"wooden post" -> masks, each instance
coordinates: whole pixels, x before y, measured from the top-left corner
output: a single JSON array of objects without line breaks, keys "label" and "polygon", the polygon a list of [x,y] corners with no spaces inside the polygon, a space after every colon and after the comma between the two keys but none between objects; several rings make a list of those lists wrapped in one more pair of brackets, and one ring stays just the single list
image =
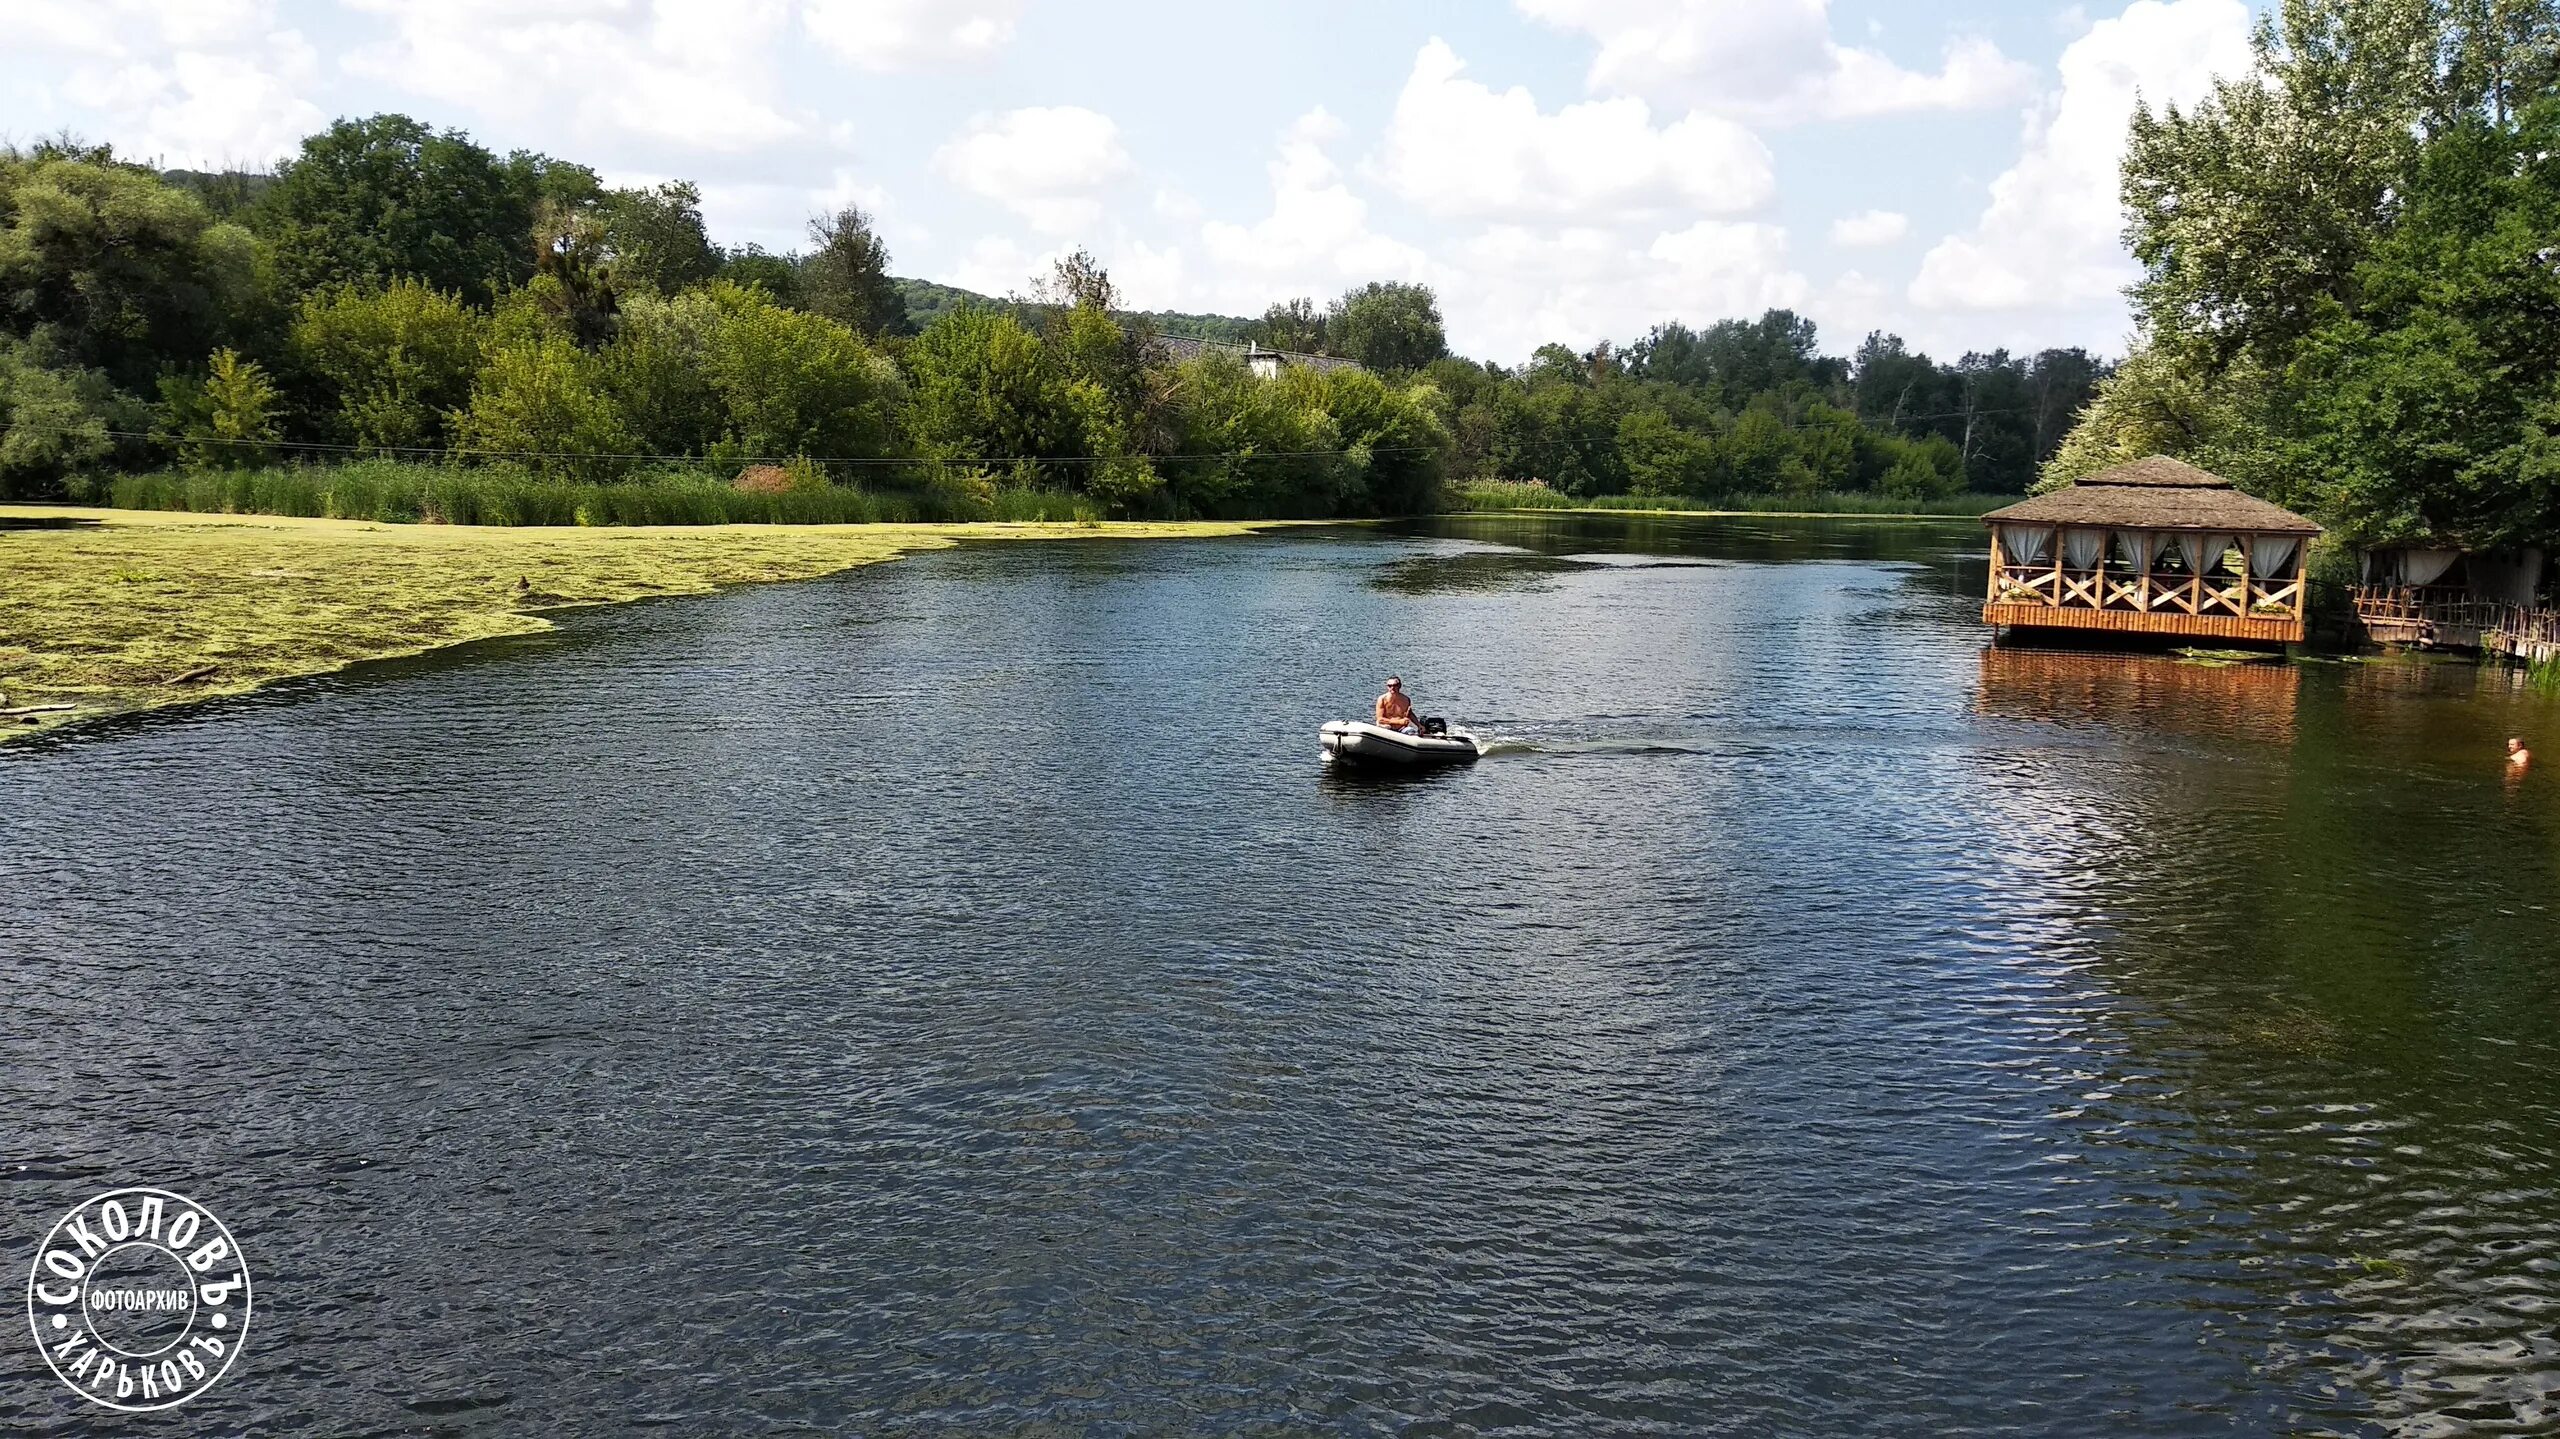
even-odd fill
[{"label": "wooden post", "polygon": [[2235,534],[2235,542],[2240,554],[2240,596],[2239,617],[2245,620],[2255,616],[2255,607],[2251,593],[2251,568],[2254,544],[2252,535]]}]

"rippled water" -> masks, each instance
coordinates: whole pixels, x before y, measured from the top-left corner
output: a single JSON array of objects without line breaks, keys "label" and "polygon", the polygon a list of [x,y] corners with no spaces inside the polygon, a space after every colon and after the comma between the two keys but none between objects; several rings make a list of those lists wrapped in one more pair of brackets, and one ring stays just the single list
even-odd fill
[{"label": "rippled water", "polygon": [[[827,580],[581,614],[560,630],[0,753],[0,1231],[13,1264],[74,1203],[114,1185],[162,1184],[216,1208],[257,1269],[259,1325],[242,1363],[181,1422],[186,1432],[1413,1433],[2507,1433],[2560,1427],[2560,1068],[2560,708],[2457,666],[2238,667],[1985,650],[1976,526],[1485,521],[1229,542],[972,546]],[[1383,784],[1323,772],[1314,727],[1363,708],[1385,671],[1502,744],[1473,769]],[[124,1433],[55,1384],[23,1332],[0,1344],[0,1429]],[[2552,771],[2509,783],[2497,751],[2509,731],[2538,738]]]}]

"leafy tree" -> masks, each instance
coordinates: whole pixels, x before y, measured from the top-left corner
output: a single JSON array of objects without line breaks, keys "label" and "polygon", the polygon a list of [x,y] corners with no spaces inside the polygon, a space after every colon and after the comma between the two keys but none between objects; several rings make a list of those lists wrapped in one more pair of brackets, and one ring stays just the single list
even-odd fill
[{"label": "leafy tree", "polygon": [[2288,0],[2255,33],[2256,73],[2223,78],[2192,111],[2137,109],[2122,173],[2132,247],[2146,274],[2133,293],[2151,341],[2183,362],[2218,370],[2251,350],[2262,363],[2279,363],[2312,324],[2321,301],[2349,299],[2348,278],[2397,217],[2400,192],[2430,137],[2485,109],[2508,114],[2512,98],[2552,76],[2555,25],[2549,4],[2483,0]]},{"label": "leafy tree", "polygon": [[98,368],[126,389],[148,389],[162,368],[183,356],[191,363],[220,344],[250,339],[259,326],[266,297],[261,247],[245,229],[213,220],[200,200],[164,184],[147,169],[115,162],[104,149],[76,152],[45,146],[31,152],[0,151],[0,333],[26,338],[41,327],[72,368]]},{"label": "leafy tree", "polygon": [[0,496],[37,497],[60,493],[63,478],[99,469],[138,447],[127,436],[141,433],[150,421],[144,403],[117,387],[103,370],[81,366],[53,340],[49,330],[43,329],[24,341],[0,337]]},{"label": "leafy tree", "polygon": [[1444,327],[1433,291],[1421,285],[1374,282],[1351,290],[1334,301],[1325,315],[1325,335],[1333,350],[1377,372],[1416,371],[1448,353]]},{"label": "leafy tree", "polygon": [[717,277],[740,285],[759,287],[779,303],[805,309],[800,279],[801,263],[797,255],[773,255],[753,243],[727,252],[722,258]]},{"label": "leafy tree", "polygon": [[530,278],[533,257],[525,243],[547,171],[531,159],[506,164],[456,130],[439,133],[406,116],[387,114],[360,120],[342,120],[304,142],[297,157],[285,163],[257,207],[259,227],[272,237],[282,279],[296,293],[334,284],[383,284],[406,277],[477,303],[489,303],[500,287]]},{"label": "leafy tree", "polygon": [[1292,385],[1321,384],[1323,406],[1356,474],[1356,491],[1347,476],[1339,506],[1376,514],[1416,514],[1438,506],[1450,436],[1434,414],[1433,395],[1427,383],[1399,386],[1370,371],[1337,368],[1319,373],[1302,368],[1284,372],[1283,379]]},{"label": "leafy tree", "polygon": [[923,453],[939,459],[972,462],[1072,454],[1081,438],[1075,418],[1063,407],[1054,372],[1039,337],[1010,315],[981,306],[951,311],[926,328],[902,355],[910,376],[908,430]]},{"label": "leafy tree", "polygon": [[317,377],[335,401],[332,428],[336,439],[373,448],[432,447],[445,441],[448,412],[467,402],[479,361],[485,319],[452,294],[439,292],[413,279],[378,287],[337,286],[305,297],[292,328],[292,352],[305,371]]},{"label": "leafy tree", "polygon": [[700,192],[692,182],[680,180],[650,187],[607,191],[593,206],[600,240],[610,258],[614,285],[627,292],[643,290],[669,295],[722,274],[724,258],[707,236],[700,209]]},{"label": "leafy tree", "polygon": [[2433,140],[2405,196],[2403,220],[2353,276],[2357,306],[2328,305],[2297,355],[2277,417],[2308,470],[2325,478],[2328,510],[2352,530],[2373,539],[2453,538],[2475,547],[2539,542],[2560,531],[2560,333],[2560,278],[2551,237],[2560,231],[2560,101],[2542,101],[2507,127],[2481,117],[2456,124]]},{"label": "leafy tree", "polygon": [[1180,367],[1170,388],[1177,399],[1175,453],[1189,457],[1163,465],[1172,496],[1194,512],[1214,516],[1262,513],[1324,513],[1338,491],[1340,432],[1317,394],[1302,384],[1274,384],[1253,376],[1235,356],[1213,350]]},{"label": "leafy tree", "polygon": [[478,376],[468,405],[454,417],[455,436],[461,447],[489,456],[514,460],[539,473],[595,479],[612,477],[630,468],[633,445],[613,399],[601,381],[599,362],[559,334],[537,336],[494,348]]},{"label": "leafy tree", "polygon": [[1328,341],[1325,312],[1317,308],[1312,299],[1300,297],[1274,304],[1267,309],[1255,328],[1254,338],[1265,347],[1303,353],[1324,354]]},{"label": "leafy tree", "polygon": [[612,338],[619,304],[614,285],[613,263],[602,224],[590,215],[557,201],[544,201],[538,214],[534,231],[536,274],[528,290],[539,304],[559,322],[564,332],[581,348],[594,349]]},{"label": "leafy tree", "polygon": [[210,356],[207,376],[164,379],[161,388],[179,455],[189,465],[201,468],[248,468],[267,461],[281,436],[282,395],[261,366],[225,347]]},{"label": "leafy tree", "polygon": [[1626,460],[1631,493],[1659,497],[1694,497],[1715,494],[1719,475],[1714,434],[1683,426],[1658,406],[1643,406],[1629,411],[1620,421],[1616,441]]},{"label": "leafy tree", "polygon": [[841,323],[867,339],[915,334],[896,286],[887,273],[888,254],[868,215],[857,206],[850,205],[812,218],[808,227],[813,250],[801,263],[798,278],[799,302],[807,309]]},{"label": "leafy tree", "polygon": [[752,290],[724,283],[681,297],[676,307],[698,306],[709,313],[699,330],[704,374],[725,411],[726,446],[744,456],[857,456],[882,454],[888,447],[902,385],[896,367],[847,327],[824,316],[791,310]]},{"label": "leafy tree", "polygon": [[[597,354],[597,382],[611,398],[641,452],[669,455],[708,454],[719,448],[743,449],[732,444],[729,409],[710,372],[711,333],[724,321],[727,306],[712,292],[697,288],[671,298],[640,292],[624,303],[614,341]],[[723,280],[718,289],[769,300],[760,289]]]}]

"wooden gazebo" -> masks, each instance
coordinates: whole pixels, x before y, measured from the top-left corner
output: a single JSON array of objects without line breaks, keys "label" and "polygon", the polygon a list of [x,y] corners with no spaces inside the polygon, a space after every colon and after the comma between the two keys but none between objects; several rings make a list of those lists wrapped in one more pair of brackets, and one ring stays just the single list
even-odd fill
[{"label": "wooden gazebo", "polygon": [[2308,519],[2236,489],[2229,481],[2173,459],[2155,456],[2101,472],[2076,484],[1990,513],[1991,565],[1983,622],[2005,628],[2092,631],[2271,644],[2301,642],[2305,636],[2305,565],[2309,544],[2322,530]]}]

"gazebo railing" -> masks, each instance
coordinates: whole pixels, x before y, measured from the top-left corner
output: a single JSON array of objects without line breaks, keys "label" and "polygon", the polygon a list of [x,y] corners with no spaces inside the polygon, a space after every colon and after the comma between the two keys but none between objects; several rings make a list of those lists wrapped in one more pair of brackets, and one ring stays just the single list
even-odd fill
[{"label": "gazebo railing", "polygon": [[2467,590],[2456,588],[2418,588],[2366,585],[2353,590],[2354,607],[2360,620],[2407,624],[2422,623],[2444,627],[2493,628],[2499,626],[2516,607],[2503,602],[2473,598]]},{"label": "gazebo railing", "polygon": [[2300,574],[2265,578],[2222,573],[2200,576],[2155,572],[2136,572],[2108,567],[2080,571],[2049,563],[2021,566],[1995,555],[1992,565],[1990,593],[1994,603],[2039,604],[2052,608],[2206,617],[2292,619],[2301,615],[2305,591]]}]

